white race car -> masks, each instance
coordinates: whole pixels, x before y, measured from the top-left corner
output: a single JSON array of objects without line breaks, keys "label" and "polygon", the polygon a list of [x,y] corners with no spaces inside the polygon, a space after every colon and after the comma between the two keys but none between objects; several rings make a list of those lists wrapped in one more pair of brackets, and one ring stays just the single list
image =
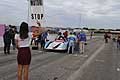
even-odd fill
[{"label": "white race car", "polygon": [[60,40],[53,40],[55,41],[50,41],[46,42],[44,49],[49,50],[67,50],[68,46],[68,41]]}]

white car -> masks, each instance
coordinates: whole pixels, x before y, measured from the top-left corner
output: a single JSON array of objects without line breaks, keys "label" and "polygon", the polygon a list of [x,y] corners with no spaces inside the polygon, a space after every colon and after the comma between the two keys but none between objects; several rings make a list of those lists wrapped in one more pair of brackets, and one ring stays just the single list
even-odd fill
[{"label": "white car", "polygon": [[60,40],[53,40],[55,41],[50,41],[46,42],[44,49],[49,50],[67,50],[68,46],[68,41]]}]

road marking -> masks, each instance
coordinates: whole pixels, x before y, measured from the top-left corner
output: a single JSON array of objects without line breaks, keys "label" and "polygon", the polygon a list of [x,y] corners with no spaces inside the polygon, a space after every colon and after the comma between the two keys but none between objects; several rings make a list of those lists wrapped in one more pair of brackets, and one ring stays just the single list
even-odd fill
[{"label": "road marking", "polygon": [[94,61],[99,62],[106,62],[103,60],[97,59]]},{"label": "road marking", "polygon": [[85,54],[79,56],[86,58],[89,56],[87,55],[83,55]]},{"label": "road marking", "polygon": [[80,67],[80,68],[71,75],[70,76],[67,80],[75,80],[79,77],[81,77],[83,73],[83,69],[85,69],[92,61],[100,52],[100,51],[104,49],[105,45],[104,43],[100,48],[95,51],[93,55],[89,58],[88,57],[88,61],[87,59],[84,64],[81,66]]},{"label": "road marking", "polygon": [[74,54],[71,56],[76,56],[74,57],[80,56],[84,58],[87,58],[89,56],[87,55],[81,54],[83,55],[78,54]]},{"label": "road marking", "polygon": [[80,56],[77,54],[73,54],[73,56],[78,57],[76,56]]},{"label": "road marking", "polygon": [[117,68],[117,71],[120,72],[120,68]]},{"label": "road marking", "polygon": [[40,53],[44,51],[38,51]]}]

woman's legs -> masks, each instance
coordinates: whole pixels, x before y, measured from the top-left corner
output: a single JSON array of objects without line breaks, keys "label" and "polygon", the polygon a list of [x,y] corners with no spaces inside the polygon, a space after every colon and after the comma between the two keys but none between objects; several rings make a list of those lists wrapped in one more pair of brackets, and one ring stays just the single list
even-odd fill
[{"label": "woman's legs", "polygon": [[28,80],[28,75],[29,69],[29,65],[23,65],[24,73],[24,80]]},{"label": "woman's legs", "polygon": [[19,64],[18,65],[18,80],[22,80],[22,70],[23,66]]}]

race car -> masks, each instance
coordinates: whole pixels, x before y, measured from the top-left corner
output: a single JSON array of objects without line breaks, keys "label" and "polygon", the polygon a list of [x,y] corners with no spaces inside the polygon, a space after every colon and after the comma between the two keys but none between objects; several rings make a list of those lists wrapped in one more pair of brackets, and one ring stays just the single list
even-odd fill
[{"label": "race car", "polygon": [[50,41],[46,42],[44,49],[47,50],[67,50],[68,46],[68,41],[62,40],[53,40],[55,41]]}]

